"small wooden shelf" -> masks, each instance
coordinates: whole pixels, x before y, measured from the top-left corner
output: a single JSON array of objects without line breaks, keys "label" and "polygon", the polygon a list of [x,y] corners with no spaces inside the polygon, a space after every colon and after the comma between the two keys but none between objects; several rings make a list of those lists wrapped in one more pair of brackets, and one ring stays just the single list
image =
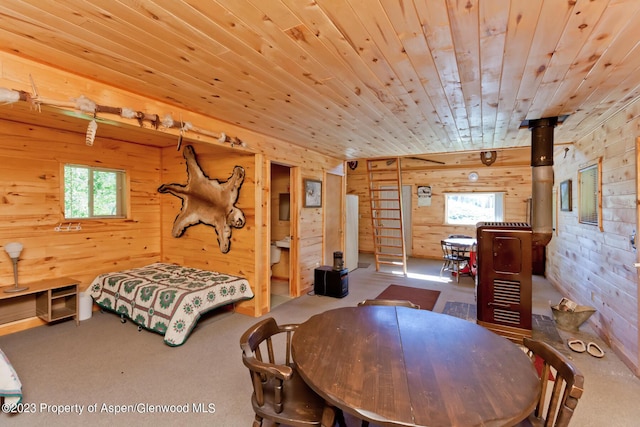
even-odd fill
[{"label": "small wooden shelf", "polygon": [[65,287],[51,290],[51,294],[52,299],[58,298],[62,298],[68,296],[77,294],[76,285],[72,285]]},{"label": "small wooden shelf", "polygon": [[19,285],[29,287],[25,290],[13,293],[4,292],[5,287],[0,289],[0,324],[37,316],[47,322],[51,322],[74,317],[78,326],[79,322],[79,281],[68,277],[62,277]]}]

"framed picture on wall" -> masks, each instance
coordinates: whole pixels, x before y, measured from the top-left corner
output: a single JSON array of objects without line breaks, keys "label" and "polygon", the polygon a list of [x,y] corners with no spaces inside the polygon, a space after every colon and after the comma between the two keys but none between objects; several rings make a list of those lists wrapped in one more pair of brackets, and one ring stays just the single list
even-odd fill
[{"label": "framed picture on wall", "polygon": [[304,207],[321,207],[322,199],[322,182],[318,180],[308,179],[304,179]]},{"label": "framed picture on wall", "polygon": [[417,188],[418,202],[418,206],[431,206],[431,197],[432,191],[431,186],[418,186]]},{"label": "framed picture on wall", "polygon": [[566,180],[560,183],[560,207],[562,211],[572,211],[572,180]]}]

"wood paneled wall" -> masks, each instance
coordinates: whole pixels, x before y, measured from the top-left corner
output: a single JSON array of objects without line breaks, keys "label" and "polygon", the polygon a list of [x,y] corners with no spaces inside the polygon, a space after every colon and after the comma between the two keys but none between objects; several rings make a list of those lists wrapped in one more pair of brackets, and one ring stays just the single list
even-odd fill
[{"label": "wood paneled wall", "polygon": [[[170,236],[172,225],[180,206],[180,200],[174,196],[156,193],[160,183],[186,183],[186,169],[180,152],[175,151],[178,130],[139,128],[136,121],[113,115],[103,118],[94,147],[86,147],[84,136],[87,121],[72,126],[76,133],[52,130],[61,124],[42,113],[41,125],[18,125],[11,121],[12,106],[4,106],[0,130],[3,145],[0,149],[0,184],[5,188],[0,210],[0,243],[24,238],[25,250],[20,266],[21,280],[36,280],[43,277],[67,275],[78,277],[86,287],[98,272],[143,265],[160,260],[189,263],[195,266],[212,266],[220,271],[239,274],[248,278],[257,298],[239,304],[238,311],[257,317],[269,311],[269,253],[271,232],[270,165],[276,163],[291,166],[292,230],[300,230],[292,236],[292,295],[299,296],[313,286],[313,269],[322,262],[324,208],[302,208],[302,178],[323,179],[325,172],[343,174],[343,161],[223,122],[113,86],[84,78],[6,53],[0,53],[0,87],[31,92],[30,75],[37,82],[40,96],[48,99],[67,100],[84,95],[98,104],[127,108],[162,115],[167,113],[208,130],[225,132],[247,143],[247,147],[221,145],[216,138],[188,132],[184,143],[197,144],[196,151],[203,167],[212,177],[227,179],[236,163],[241,164],[247,172],[238,203],[247,218],[245,228],[233,230],[232,250],[226,255],[220,255],[214,229],[204,226],[191,227],[179,240]],[[116,221],[95,221],[83,226],[82,233],[56,233],[52,230],[62,219],[59,163],[67,161],[131,169],[132,219]],[[0,258],[0,281],[10,285],[13,281],[10,260]],[[64,122],[75,121],[80,112],[62,109]],[[101,134],[109,133],[112,139],[102,139]],[[22,107],[20,117],[26,117]],[[27,268],[30,275],[21,274]]]},{"label": "wood paneled wall", "polygon": [[[0,87],[31,91],[29,76],[33,75],[43,97],[65,100],[84,95],[103,105],[128,106],[145,111],[183,113],[185,120],[240,136],[250,148],[222,160],[208,146],[216,141],[198,137],[204,143],[195,147],[204,167],[212,176],[226,178],[237,161],[249,170],[238,202],[249,219],[244,229],[234,229],[232,251],[224,256],[219,253],[213,229],[205,226],[191,227],[180,240],[170,237],[171,226],[181,202],[175,196],[157,194],[157,187],[164,182],[184,182],[186,172],[181,154],[173,148],[162,149],[110,139],[97,138],[92,148],[85,145],[84,135],[11,122],[11,106],[4,108],[0,128],[0,185],[3,191],[0,206],[0,244],[20,240],[25,246],[19,265],[21,283],[66,275],[78,278],[85,288],[97,273],[136,266],[160,260],[192,262],[204,266],[211,265],[252,276],[256,299],[243,306],[247,314],[258,316],[268,312],[268,257],[271,217],[267,179],[270,161],[292,166],[292,221],[298,230],[291,243],[295,251],[294,293],[299,295],[313,284],[313,269],[322,261],[323,208],[302,208],[302,178],[323,179],[325,171],[340,169],[342,161],[254,133],[118,89],[2,53],[0,57]],[[571,145],[556,148],[555,164],[556,185],[567,178],[574,181],[574,207],[578,203],[577,169],[603,158],[603,230],[577,222],[577,210],[557,213],[557,232],[547,248],[547,277],[568,297],[598,309],[590,321],[638,375],[640,363],[638,344],[638,278],[634,263],[638,258],[628,239],[637,228],[637,164],[636,139],[640,125],[640,106],[635,102],[603,126]],[[480,163],[479,152],[428,157],[445,165],[416,160],[403,160],[403,183],[412,186],[412,214],[413,256],[439,258],[439,238],[454,233],[473,234],[475,228],[444,225],[444,193],[448,191],[506,191],[506,221],[526,221],[526,202],[531,193],[529,149],[499,151],[497,162],[488,168]],[[64,221],[61,200],[61,166],[64,162],[81,163],[127,169],[131,190],[130,219],[81,221],[81,232],[54,232],[55,226]],[[365,161],[361,161],[356,171],[348,171],[347,192],[360,195],[359,247],[366,252],[372,252]],[[432,185],[432,206],[417,207],[416,186]],[[10,258],[0,255],[0,284],[13,284]],[[481,176],[477,183],[468,183],[467,174],[474,169]]]},{"label": "wood paneled wall", "polygon": [[[92,148],[85,144],[84,135],[17,123],[3,120],[0,129],[3,145],[0,149],[0,181],[4,195],[0,210],[0,242],[21,241],[26,246],[19,265],[21,282],[34,281],[49,277],[70,276],[79,279],[85,289],[97,274],[162,261],[221,271],[247,277],[258,298],[238,304],[237,311],[254,316],[259,316],[269,311],[269,267],[268,258],[271,215],[267,213],[267,205],[258,195],[271,192],[261,171],[267,162],[264,156],[193,141],[199,163],[208,176],[223,181],[229,177],[235,165],[243,165],[246,174],[237,205],[245,213],[246,225],[240,229],[233,229],[231,249],[226,255],[220,251],[215,230],[205,225],[190,226],[181,238],[171,237],[173,222],[181,207],[181,199],[168,194],[159,194],[156,189],[163,183],[186,183],[187,177],[185,160],[175,147],[161,148],[140,145],[133,142],[97,138]],[[82,230],[77,232],[54,232],[54,227],[64,221],[62,204],[61,169],[65,162],[100,166],[127,170],[131,190],[130,217],[122,220],[80,220]],[[313,270],[322,260],[323,208],[302,209],[302,177],[297,175],[293,184],[291,221],[297,221],[300,232],[293,237],[292,248],[296,250],[296,268],[293,295],[300,295],[313,286]],[[11,263],[8,257],[0,258],[0,282],[9,286],[13,281]],[[296,166],[297,173],[322,175],[322,169],[309,169]],[[318,155],[320,163],[326,159]]]},{"label": "wood paneled wall", "polygon": [[[2,199],[0,206],[0,245],[19,240],[24,246],[18,266],[20,283],[25,283],[53,277],[70,276],[79,280],[85,289],[98,273],[143,265],[160,260],[160,202],[156,190],[160,177],[160,149],[113,140],[105,140],[98,135],[93,146],[86,146],[84,135],[0,120],[0,184]],[[56,225],[70,223],[64,219],[62,168],[65,163],[81,164],[126,170],[130,190],[129,215],[126,219],[94,220],[73,221],[74,225],[80,224],[81,231],[54,232]],[[13,285],[12,262],[3,250],[0,254],[0,284]]]},{"label": "wood paneled wall", "polygon": [[[428,159],[446,163],[442,165],[433,162],[410,159],[402,159],[402,184],[411,186],[411,223],[406,229],[412,236],[411,256],[436,259],[442,256],[440,240],[451,234],[465,234],[475,236],[476,230],[474,226],[449,225],[445,223],[445,192],[505,192],[505,221],[527,221],[528,207],[527,201],[531,196],[531,179],[530,150],[526,148],[508,150],[500,151],[496,161],[489,167],[482,164],[479,153],[470,153],[424,156]],[[359,246],[361,252],[373,252],[373,248],[366,166],[366,161],[360,161],[356,170],[348,170],[347,181],[347,194],[358,194],[360,215],[359,230]],[[418,206],[417,186],[429,185],[432,189],[431,206]],[[473,170],[479,174],[478,182],[469,182],[468,175]]]},{"label": "wood paneled wall", "polygon": [[[284,237],[284,228],[273,228],[275,211],[272,205],[275,196],[285,188],[284,180],[277,177],[274,184],[265,176],[271,173],[273,158],[215,146],[204,143],[194,144],[199,163],[210,178],[227,180],[236,164],[245,167],[245,177],[237,205],[245,212],[246,224],[242,229],[233,229],[231,250],[226,254],[222,254],[219,249],[214,229],[203,225],[191,226],[180,239],[171,236],[171,230],[175,217],[180,210],[181,202],[176,196],[164,195],[161,199],[162,223],[162,260],[206,268],[247,277],[257,298],[236,304],[236,311],[253,316],[259,316],[270,311],[269,275],[271,267],[269,261],[271,240]],[[291,296],[300,296],[313,286],[314,269],[322,262],[324,208],[302,208],[302,175],[323,177],[323,165],[332,166],[332,173],[340,172],[342,163],[299,148],[288,146],[277,151],[279,164],[285,162],[292,166],[290,183],[291,215],[289,223],[292,231],[291,246],[287,254],[282,255],[293,265],[290,288]],[[186,183],[186,167],[181,154],[172,147],[162,149],[162,183]],[[316,159],[316,163],[307,160]]]},{"label": "wood paneled wall", "polygon": [[[640,103],[636,102],[620,112],[603,126],[571,145],[565,146],[569,150],[556,149],[554,157],[555,185],[570,178],[573,184],[573,211],[557,211],[557,231],[546,249],[554,256],[547,256],[547,277],[562,293],[580,304],[594,306],[598,310],[589,320],[599,333],[635,372],[640,376],[640,358],[638,340],[638,274],[634,264],[637,260],[637,252],[630,243],[630,236],[637,231],[637,208],[638,204],[637,183],[637,158],[636,141],[639,135],[640,123]],[[586,166],[595,164],[602,158],[602,232],[597,226],[582,224],[578,221],[579,205],[578,170]]]}]

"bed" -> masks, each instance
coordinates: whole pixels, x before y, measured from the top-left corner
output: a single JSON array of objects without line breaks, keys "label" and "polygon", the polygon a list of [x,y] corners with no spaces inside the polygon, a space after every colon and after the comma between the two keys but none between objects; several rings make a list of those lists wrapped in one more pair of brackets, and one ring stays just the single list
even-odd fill
[{"label": "bed", "polygon": [[0,402],[3,406],[3,412],[12,412],[14,407],[22,401],[22,385],[15,370],[4,353],[0,349]]},{"label": "bed", "polygon": [[253,293],[247,280],[240,277],[211,271],[165,263],[155,263],[143,267],[101,274],[95,278],[90,287],[90,295],[100,308],[120,314],[123,321],[130,319],[140,327],[164,335],[164,342],[170,346],[183,345],[202,314],[219,307],[239,301],[253,298]]}]

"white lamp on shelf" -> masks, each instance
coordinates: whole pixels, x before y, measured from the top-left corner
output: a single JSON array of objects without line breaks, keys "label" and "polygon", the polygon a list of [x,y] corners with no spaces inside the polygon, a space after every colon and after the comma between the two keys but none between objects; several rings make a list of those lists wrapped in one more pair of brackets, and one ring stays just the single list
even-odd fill
[{"label": "white lamp on shelf", "polygon": [[14,288],[6,288],[3,292],[19,292],[28,289],[28,287],[18,287],[18,276],[17,265],[20,254],[23,248],[22,244],[18,242],[13,242],[5,245],[4,248],[12,260],[13,264],[14,276]]}]

